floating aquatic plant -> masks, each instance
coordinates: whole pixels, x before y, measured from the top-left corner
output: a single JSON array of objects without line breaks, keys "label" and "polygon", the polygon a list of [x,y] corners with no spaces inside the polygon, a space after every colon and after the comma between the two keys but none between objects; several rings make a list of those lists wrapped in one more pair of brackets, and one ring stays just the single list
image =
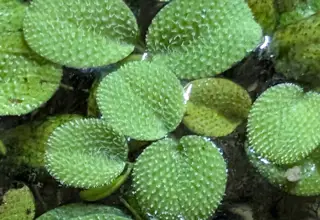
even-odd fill
[{"label": "floating aquatic plant", "polygon": [[186,111],[183,122],[189,129],[196,133],[201,135],[218,137],[219,136],[224,136],[230,134],[243,120],[247,118],[249,110],[251,106],[251,98],[245,89],[229,80],[221,78],[210,78],[208,79],[200,79],[191,82],[185,86],[185,95],[188,100]]},{"label": "floating aquatic plant", "polygon": [[30,190],[27,186],[23,186],[22,188],[16,189],[11,189],[5,193],[2,200],[2,204],[0,206],[0,219],[3,220],[32,220],[34,219],[35,211],[35,204],[32,192]]},{"label": "floating aquatic plant", "polygon": [[36,219],[39,220],[90,220],[94,219],[105,220],[127,220],[131,219],[131,218],[118,209],[113,207],[102,205],[89,204],[73,203],[75,204],[70,204],[58,207],[45,213]]},{"label": "floating aquatic plant", "polygon": [[210,141],[198,136],[185,136],[178,140],[166,138],[154,143],[144,150],[142,154],[137,159],[133,173],[133,185],[134,195],[143,214],[158,219],[207,219],[217,207],[221,200],[225,190],[226,182],[226,164],[218,148]]},{"label": "floating aquatic plant", "polygon": [[175,0],[166,5],[156,16],[149,27],[146,39],[148,49],[151,53],[155,54],[154,61],[166,65],[176,74],[178,78],[187,79],[195,79],[218,74],[228,69],[235,63],[244,58],[246,54],[256,48],[262,39],[262,32],[260,27],[255,21],[248,5],[242,0],[230,0],[226,1],[218,0],[209,0],[193,1]]},{"label": "floating aquatic plant", "polygon": [[319,146],[320,142],[319,124],[320,118],[320,114],[318,111],[320,100],[320,94],[313,92],[304,92],[302,88],[296,85],[288,83],[283,83],[270,88],[263,93],[254,103],[250,111],[248,121],[248,135],[250,147],[259,155],[277,164],[291,164],[299,161],[306,157]]},{"label": "floating aquatic plant", "polygon": [[22,22],[25,6],[17,1],[2,1],[0,1],[1,10],[0,8],[1,19],[6,19],[5,22],[0,22],[0,102],[1,104],[0,115],[18,115],[25,114],[39,107],[49,99],[58,88],[62,74],[61,68],[43,59],[29,49],[24,40],[22,30]]},{"label": "floating aquatic plant", "polygon": [[103,121],[98,119],[77,119],[66,123],[54,130],[48,141],[48,147],[46,151],[46,166],[51,175],[63,183],[75,187],[87,188],[100,187],[109,184],[122,173],[125,167],[127,158],[128,150],[125,138],[118,134]]},{"label": "floating aquatic plant", "polygon": [[47,59],[65,66],[80,68],[85,68],[103,66],[116,62],[127,56],[133,51],[135,42],[138,34],[136,21],[134,15],[122,0],[110,0],[106,1],[102,0],[95,1],[83,0],[85,1],[71,0],[34,0],[28,9],[24,21],[24,33],[26,40],[32,49]]},{"label": "floating aquatic plant", "polygon": [[183,89],[179,81],[173,73],[167,67],[156,64],[152,62],[141,61],[139,62],[132,62],[125,65],[117,71],[110,74],[103,79],[99,86],[97,93],[97,102],[100,110],[105,121],[118,132],[135,139],[142,140],[156,140],[164,136],[175,129],[181,121],[185,110],[185,106],[183,96]]}]

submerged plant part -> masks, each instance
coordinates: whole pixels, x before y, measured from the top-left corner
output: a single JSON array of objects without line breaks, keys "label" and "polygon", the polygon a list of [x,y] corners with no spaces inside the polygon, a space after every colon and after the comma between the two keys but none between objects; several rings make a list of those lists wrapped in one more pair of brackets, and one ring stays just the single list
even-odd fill
[{"label": "submerged plant part", "polygon": [[235,63],[244,58],[246,54],[256,48],[262,39],[262,31],[259,25],[255,21],[248,5],[242,0],[230,0],[226,1],[218,0],[207,0],[195,1],[175,0],[166,5],[156,16],[153,20],[148,30],[146,41],[149,52],[155,54],[154,61],[163,65],[167,65],[176,75],[179,79],[194,79],[201,78],[218,74],[228,69]]},{"label": "submerged plant part", "polygon": [[251,98],[245,89],[229,80],[221,78],[210,78],[206,79],[200,79],[191,82],[185,86],[185,97],[188,99],[186,112],[182,122],[191,130],[197,134],[216,137],[223,136],[230,134],[242,121],[247,118],[251,104]]},{"label": "submerged plant part", "polygon": [[81,119],[68,122],[57,128],[48,139],[48,147],[46,151],[46,166],[51,175],[64,184],[76,187],[87,188],[100,187],[109,184],[121,174],[125,167],[127,158],[128,150],[125,138],[118,134],[103,121],[98,119]]},{"label": "submerged plant part", "polygon": [[163,137],[168,133],[174,130],[181,121],[185,110],[185,106],[183,96],[183,89],[179,81],[173,73],[166,66],[162,66],[149,61],[142,61],[138,62],[132,62],[125,65],[117,71],[110,74],[103,79],[99,86],[97,93],[97,102],[100,110],[105,121],[118,132],[135,139],[142,140],[155,140]]},{"label": "submerged plant part", "polygon": [[198,136],[185,136],[179,141],[167,138],[154,143],[147,148],[143,152],[138,158],[133,170],[133,186],[134,194],[143,215],[148,215],[157,219],[207,219],[217,207],[222,198],[225,190],[227,174],[225,162],[217,147],[210,141]]},{"label": "submerged plant part", "polygon": [[286,77],[301,81],[308,82],[315,84],[320,83],[320,78],[319,74],[320,70],[320,64],[319,66],[320,56],[319,47],[320,31],[319,27],[320,23],[320,13],[317,13],[296,23],[294,23],[280,29],[275,33],[272,45],[272,49],[275,54],[275,62],[277,71],[283,73]]},{"label": "submerged plant part", "polygon": [[261,95],[254,103],[250,111],[248,119],[248,137],[250,147],[259,155],[277,164],[291,164],[299,161],[306,157],[320,145],[320,134],[318,131],[320,120],[320,114],[318,110],[320,106],[320,94],[313,92],[304,92],[302,88],[296,85],[288,83],[283,83],[270,88]]},{"label": "submerged plant part", "polygon": [[90,220],[94,219],[105,220],[130,220],[131,218],[118,209],[113,207],[103,205],[87,204],[75,203],[73,204],[65,205],[49,211],[37,218],[37,220]]},{"label": "submerged plant part", "polygon": [[53,62],[70,67],[81,68],[104,66],[118,61],[130,54],[133,50],[138,34],[138,27],[134,15],[125,3],[121,0],[110,0],[106,1],[102,0],[93,1],[85,0],[81,1],[75,0],[34,0],[28,9],[24,21],[24,33],[26,40],[32,49],[44,57]]},{"label": "submerged plant part", "polygon": [[35,211],[35,204],[34,199],[32,193],[28,187],[26,186],[21,187],[23,188],[15,189],[11,189],[5,193],[3,197],[3,201],[0,207],[0,219],[3,220],[32,220],[34,219]]},{"label": "submerged plant part", "polygon": [[320,154],[319,149],[314,150],[308,157],[290,165],[278,165],[271,162],[262,157],[257,155],[249,146],[246,150],[250,161],[257,169],[261,175],[268,179],[269,182],[287,192],[299,196],[313,196],[320,195],[320,184],[319,186],[320,177],[319,173],[320,169],[319,158]]}]

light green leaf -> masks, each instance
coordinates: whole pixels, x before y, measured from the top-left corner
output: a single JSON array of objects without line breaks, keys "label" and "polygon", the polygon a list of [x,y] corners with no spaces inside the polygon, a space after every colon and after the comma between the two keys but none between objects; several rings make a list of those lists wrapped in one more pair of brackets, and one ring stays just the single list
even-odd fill
[{"label": "light green leaf", "polygon": [[255,21],[251,11],[247,4],[242,0],[232,0],[226,2],[225,0],[203,0],[197,1],[175,0],[166,5],[156,16],[153,20],[149,28],[146,41],[148,50],[155,55],[154,61],[167,65],[176,74],[178,78],[189,79],[201,78],[213,75],[218,74],[228,69],[234,64],[242,59],[251,51],[256,48],[262,39],[262,31],[259,25]]},{"label": "light green leaf", "polygon": [[35,204],[32,192],[30,190],[27,186],[23,186],[22,188],[18,189],[11,189],[5,193],[4,197],[3,198],[2,203],[0,206],[0,219],[3,220],[32,220],[34,219],[35,211]]},{"label": "light green leaf", "polygon": [[105,77],[100,84],[97,93],[97,99],[98,105],[103,117],[111,127],[123,134],[135,139],[142,140],[152,140],[159,139],[175,129],[181,121],[185,110],[185,106],[183,96],[183,89],[179,81],[171,71],[165,66],[155,64],[151,62],[142,61],[140,62],[132,62],[125,65],[118,70]]},{"label": "light green leaf", "polygon": [[64,184],[76,187],[88,188],[99,187],[110,183],[121,174],[126,164],[128,149],[125,138],[117,133],[107,125],[104,121],[96,119],[81,119],[68,122],[54,130],[48,141],[48,147],[46,153],[46,166],[51,175]]},{"label": "light green leaf", "polygon": [[120,210],[116,208],[103,205],[74,203],[72,204],[64,205],[49,211],[37,218],[37,220],[127,220],[132,219],[126,215]]},{"label": "light green leaf", "polygon": [[224,136],[230,134],[243,120],[247,118],[249,110],[251,106],[251,98],[245,89],[229,80],[220,78],[211,78],[207,79],[202,79],[193,81],[186,85],[185,90],[185,96],[189,99],[187,103],[187,109],[184,117],[183,122],[189,129],[198,134],[208,136]]},{"label": "light green leaf", "polygon": [[320,106],[320,94],[313,92],[304,92],[303,89],[296,85],[288,83],[284,83],[270,88],[263,93],[254,103],[249,113],[248,126],[248,132],[249,144],[255,152],[268,160],[277,164],[292,164],[306,157],[315,149],[320,145],[320,135],[319,131],[320,123],[320,113],[318,110]]},{"label": "light green leaf", "polygon": [[0,102],[2,106],[0,109],[0,115],[18,115],[25,114],[39,107],[51,98],[59,86],[62,75],[62,69],[39,57],[30,50],[25,43],[21,32],[9,32],[7,33],[0,33]]},{"label": "light green leaf", "polygon": [[135,42],[138,34],[138,27],[134,15],[122,0],[99,0],[95,1],[85,0],[80,1],[76,0],[34,0],[28,9],[24,21],[24,32],[26,40],[32,49],[44,57],[54,62],[71,67],[80,68],[96,67],[114,63],[125,57],[133,51]]},{"label": "light green leaf", "polygon": [[22,30],[22,24],[25,10],[27,5],[22,1],[24,0],[0,0],[0,32],[9,32]]},{"label": "light green leaf", "polygon": [[221,200],[225,191],[227,175],[226,172],[226,164],[221,154],[216,146],[211,142],[202,137],[194,136],[185,136],[178,142],[172,139],[163,139],[146,148],[138,158],[133,170],[133,186],[134,194],[139,205],[144,214],[157,219],[207,219],[216,209]]}]

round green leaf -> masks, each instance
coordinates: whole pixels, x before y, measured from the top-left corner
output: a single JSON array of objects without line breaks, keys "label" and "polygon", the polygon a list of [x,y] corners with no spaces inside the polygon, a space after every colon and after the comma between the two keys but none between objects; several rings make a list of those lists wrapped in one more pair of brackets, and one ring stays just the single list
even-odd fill
[{"label": "round green leaf", "polygon": [[134,194],[139,205],[144,214],[160,219],[207,219],[215,210],[220,202],[225,191],[227,175],[226,172],[226,164],[218,148],[211,142],[201,137],[195,136],[185,136],[178,142],[172,139],[164,139],[154,143],[143,151],[143,152],[138,158],[133,170],[133,186]]},{"label": "round green leaf", "polygon": [[320,124],[320,113],[318,110],[320,106],[320,94],[313,92],[304,92],[303,89],[296,85],[288,83],[284,83],[270,88],[261,95],[254,103],[250,111],[248,121],[248,133],[249,143],[253,150],[263,157],[278,164],[289,164],[294,163],[308,156],[320,143],[320,135],[319,130]]},{"label": "round green leaf", "polygon": [[226,2],[225,0],[207,0],[195,1],[175,0],[166,5],[156,16],[153,20],[149,28],[146,41],[148,49],[151,53],[156,54],[155,61],[167,65],[176,74],[178,78],[189,79],[201,78],[221,73],[229,68],[235,63],[244,58],[248,52],[256,48],[262,39],[262,31],[259,25],[255,21],[251,11],[247,4],[242,0],[235,0]]},{"label": "round green leaf", "polygon": [[269,182],[283,190],[291,194],[299,196],[313,196],[320,195],[320,184],[319,186],[320,176],[319,172],[320,170],[319,157],[320,153],[319,150],[316,150],[311,153],[310,157],[304,159],[291,165],[278,165],[274,164],[266,159],[256,154],[252,149],[248,148],[247,153],[251,163],[255,166],[261,175],[268,179]]},{"label": "round green leaf", "polygon": [[10,32],[15,31],[22,30],[22,26],[24,14],[26,8],[26,4],[21,3],[24,1],[16,0],[0,0],[0,31],[3,32]]},{"label": "round green leaf", "polygon": [[97,93],[97,102],[104,119],[116,130],[123,134],[138,140],[152,140],[159,139],[175,129],[181,121],[185,110],[185,106],[183,96],[183,89],[179,81],[171,71],[165,66],[158,65],[151,62],[142,61],[140,62],[132,62],[125,65],[118,70],[105,77],[100,84]]},{"label": "round green leaf", "polygon": [[32,192],[30,190],[27,186],[23,186],[22,188],[18,189],[11,189],[5,193],[2,200],[2,204],[0,206],[0,219],[3,220],[32,220],[34,219],[35,211],[35,204]]},{"label": "round green leaf", "polygon": [[51,98],[59,86],[62,75],[62,69],[39,57],[31,51],[28,48],[25,43],[21,32],[9,32],[7,33],[0,33],[0,102],[2,105],[0,109],[0,115],[18,115],[25,114],[39,107],[44,103]]},{"label": "round green leaf", "polygon": [[90,204],[73,203],[73,204],[64,205],[49,211],[37,218],[37,220],[91,220],[95,219],[104,220],[127,220],[132,219],[126,215],[120,210],[116,208],[104,205]]},{"label": "round green leaf", "polygon": [[80,119],[67,122],[53,131],[48,141],[48,147],[46,151],[46,166],[51,175],[66,185],[70,185],[75,187],[90,188],[102,186],[110,183],[121,174],[125,166],[127,158],[128,150],[125,138],[113,131],[104,121],[96,119]]},{"label": "round green leaf", "polygon": [[118,61],[125,57],[133,51],[138,31],[137,24],[134,15],[122,0],[98,0],[94,1],[86,0],[34,0],[28,9],[24,21],[24,33],[27,41],[31,48],[42,56],[54,62],[71,67],[84,68],[102,66]]},{"label": "round green leaf", "polygon": [[247,118],[249,110],[251,106],[251,98],[245,89],[229,80],[220,78],[210,78],[208,79],[202,79],[193,81],[186,85],[185,90],[185,97],[188,99],[186,112],[184,117],[183,122],[189,129],[198,134],[208,136],[224,136],[230,134],[243,120]]}]

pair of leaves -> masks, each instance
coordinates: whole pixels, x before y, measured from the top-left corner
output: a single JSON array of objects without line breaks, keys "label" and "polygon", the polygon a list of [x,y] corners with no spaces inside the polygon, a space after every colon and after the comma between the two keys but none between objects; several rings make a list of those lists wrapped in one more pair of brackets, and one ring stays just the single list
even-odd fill
[{"label": "pair of leaves", "polygon": [[29,49],[24,40],[22,29],[22,22],[26,6],[23,4],[16,1],[1,0],[0,2],[1,10],[0,8],[1,19],[6,19],[0,23],[0,102],[3,106],[0,110],[0,115],[18,115],[25,114],[37,108],[51,97],[58,88],[62,74],[61,68],[43,59]]}]

